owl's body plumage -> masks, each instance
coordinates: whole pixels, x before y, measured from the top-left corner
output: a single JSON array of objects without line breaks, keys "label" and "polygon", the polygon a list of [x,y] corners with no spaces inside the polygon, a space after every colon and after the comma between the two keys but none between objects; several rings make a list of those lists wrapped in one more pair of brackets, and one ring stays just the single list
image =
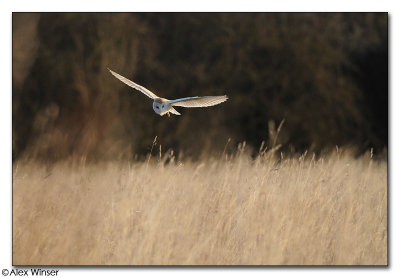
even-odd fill
[{"label": "owl's body plumage", "polygon": [[213,106],[224,102],[229,98],[225,95],[221,96],[202,96],[188,97],[172,100],[161,98],[149,90],[118,74],[109,69],[112,74],[121,81],[131,87],[141,92],[153,100],[153,110],[161,116],[171,113],[177,115],[182,115],[177,111],[175,110],[173,106],[177,106],[190,108],[197,107],[204,107]]}]

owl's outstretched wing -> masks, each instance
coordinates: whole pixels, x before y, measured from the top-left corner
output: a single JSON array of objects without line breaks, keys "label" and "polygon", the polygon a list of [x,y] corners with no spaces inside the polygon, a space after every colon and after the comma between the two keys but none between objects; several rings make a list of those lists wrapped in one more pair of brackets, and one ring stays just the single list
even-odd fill
[{"label": "owl's outstretched wing", "polygon": [[200,96],[182,98],[168,101],[172,106],[189,107],[187,108],[196,107],[204,107],[213,106],[221,103],[226,101],[229,97],[225,95],[222,96],[204,96],[198,97]]},{"label": "owl's outstretched wing", "polygon": [[150,98],[153,99],[159,98],[158,96],[153,93],[149,90],[144,87],[139,85],[128,79],[116,73],[109,69],[108,69],[111,73],[113,75],[121,81],[131,87],[141,92]]}]

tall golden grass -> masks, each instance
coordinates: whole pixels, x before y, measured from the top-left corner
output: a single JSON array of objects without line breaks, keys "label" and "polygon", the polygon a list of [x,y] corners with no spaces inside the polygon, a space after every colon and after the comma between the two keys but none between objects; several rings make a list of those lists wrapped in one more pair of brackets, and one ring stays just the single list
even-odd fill
[{"label": "tall golden grass", "polygon": [[341,151],[317,159],[311,155],[277,159],[266,153],[261,153],[258,157],[252,158],[244,153],[242,148],[237,155],[197,162],[186,161],[178,162],[171,155],[167,164],[163,158],[150,158],[144,162],[124,162],[84,163],[61,162],[50,166],[28,161],[16,161],[13,165],[13,265],[387,265],[387,162],[364,157],[357,159]]}]

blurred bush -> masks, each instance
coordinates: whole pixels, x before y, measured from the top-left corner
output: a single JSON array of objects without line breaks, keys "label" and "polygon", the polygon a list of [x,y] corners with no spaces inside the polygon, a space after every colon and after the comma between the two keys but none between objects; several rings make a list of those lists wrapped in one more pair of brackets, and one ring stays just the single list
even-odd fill
[{"label": "blurred bush", "polygon": [[[83,156],[93,160],[129,158],[148,153],[155,136],[165,151],[171,148],[194,158],[206,153],[223,150],[228,138],[232,138],[229,148],[244,140],[257,150],[263,140],[268,142],[268,123],[285,121],[277,142],[287,150],[297,151],[330,149],[337,145],[355,147],[360,153],[373,147],[376,153],[387,147],[388,119],[388,13],[42,13],[13,13],[13,160],[24,155],[47,160],[64,159],[73,156]],[[230,100],[222,105],[205,109],[178,109],[183,116],[161,117],[153,112],[149,99],[117,80],[108,72],[107,67],[167,98],[175,98],[187,96],[229,94]]]}]

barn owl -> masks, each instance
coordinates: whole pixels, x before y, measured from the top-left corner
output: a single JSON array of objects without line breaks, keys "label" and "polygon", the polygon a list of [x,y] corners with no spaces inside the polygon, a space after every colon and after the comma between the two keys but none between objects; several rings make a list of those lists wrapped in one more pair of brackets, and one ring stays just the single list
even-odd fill
[{"label": "barn owl", "polygon": [[202,96],[188,97],[172,100],[167,99],[159,97],[155,94],[149,90],[116,73],[109,69],[108,69],[111,73],[113,75],[121,81],[131,87],[141,92],[153,100],[153,109],[158,115],[162,116],[171,113],[177,115],[182,115],[177,111],[175,110],[173,106],[188,107],[188,108],[199,107],[204,107],[213,106],[224,102],[229,98],[225,95],[219,96]]}]

